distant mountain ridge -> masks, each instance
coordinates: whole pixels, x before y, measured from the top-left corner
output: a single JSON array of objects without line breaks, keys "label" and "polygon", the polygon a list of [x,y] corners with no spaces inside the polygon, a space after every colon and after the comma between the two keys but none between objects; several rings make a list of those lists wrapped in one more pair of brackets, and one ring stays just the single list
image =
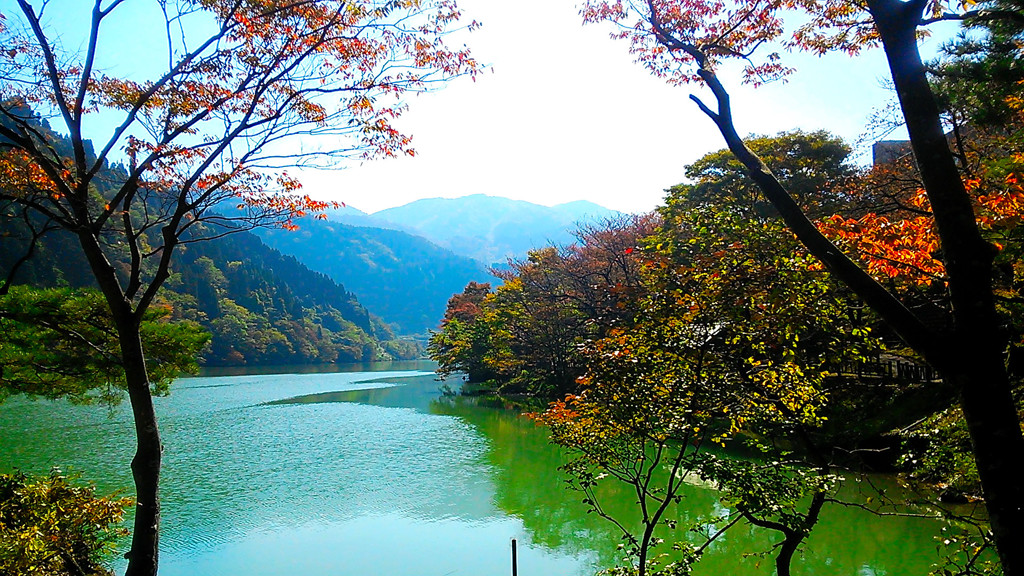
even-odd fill
[{"label": "distant mountain ridge", "polygon": [[550,207],[524,201],[478,194],[456,198],[436,198],[422,199],[401,206],[363,215],[350,211],[328,216],[350,225],[381,227],[412,232],[426,238],[440,246],[488,265],[502,262],[511,257],[524,257],[529,250],[553,244],[566,244],[573,241],[572,230],[580,223],[596,222],[621,215],[621,213],[584,200],[575,201]]}]

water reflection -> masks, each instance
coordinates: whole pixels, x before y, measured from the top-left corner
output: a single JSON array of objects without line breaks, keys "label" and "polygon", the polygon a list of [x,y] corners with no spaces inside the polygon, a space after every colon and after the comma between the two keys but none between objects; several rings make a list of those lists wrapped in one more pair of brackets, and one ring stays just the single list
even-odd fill
[{"label": "water reflection", "polygon": [[[422,365],[405,364],[387,372],[244,374],[184,379],[174,384],[172,396],[157,401],[166,446],[162,575],[266,574],[479,575],[508,573],[508,546],[511,536],[520,541],[520,573],[526,575],[587,574],[614,563],[619,535],[610,523],[586,512],[577,495],[565,489],[561,474],[555,471],[566,457],[546,442],[546,432],[512,411],[480,405],[470,399],[442,397],[438,384]],[[16,399],[0,406],[0,468],[43,472],[52,465],[72,466],[106,490],[130,486],[131,426],[126,407],[113,410]],[[801,574],[924,574],[935,555],[936,522],[913,519],[879,519],[853,509],[834,507],[823,516],[794,572]],[[735,530],[710,549],[699,573],[772,574],[772,560],[742,554],[771,548],[771,540],[757,530]],[[721,510],[716,491],[694,485],[675,514],[683,524]],[[601,497],[613,514],[625,517],[633,510],[633,498],[623,488],[610,486]]]},{"label": "water reflection", "polygon": [[[547,432],[521,417],[517,411],[482,405],[474,398],[438,396],[437,387],[430,376],[405,378],[403,386],[297,397],[283,402],[355,402],[415,410],[443,416],[453,416],[472,425],[487,441],[485,456],[491,468],[495,505],[505,513],[520,518],[533,543],[576,556],[588,556],[597,566],[610,566],[618,560],[615,546],[622,536],[611,523],[593,514],[586,514],[578,494],[566,490],[559,474],[553,472],[567,460],[563,452],[547,443]],[[830,505],[823,514],[793,572],[800,574],[860,574],[867,570],[874,574],[925,574],[938,559],[935,542],[940,526],[934,520],[908,517],[878,517],[858,508]],[[777,535],[751,527],[737,527],[710,547],[696,572],[700,574],[717,574],[725,570],[733,574],[771,574],[774,560],[768,555]],[[697,485],[688,487],[683,504],[673,513],[680,526],[698,525],[703,519],[724,513],[717,491]],[[635,498],[626,487],[611,484],[598,494],[604,506],[615,517],[626,519],[636,516]],[[852,481],[840,496],[855,503],[865,500]],[[682,535],[695,544],[704,541],[696,534]],[[883,477],[874,482],[888,482]]]},{"label": "water reflection", "polygon": [[[458,416],[473,424],[489,441],[488,460],[493,464],[497,506],[506,512],[520,517],[535,542],[573,553],[597,550],[599,566],[609,566],[616,561],[615,545],[621,535],[609,522],[592,514],[584,514],[580,496],[551,481],[551,472],[565,461],[564,455],[546,443],[546,432],[509,412],[483,409],[465,401],[437,401],[431,408],[437,413]],[[859,509],[833,505],[826,509],[794,566],[794,574],[859,574],[866,567],[879,575],[927,574],[938,558],[934,539],[939,533],[940,525],[932,519],[897,517],[881,518]],[[769,551],[776,538],[775,534],[751,527],[737,526],[711,546],[695,570],[696,574],[773,574],[773,558],[755,554]],[[706,487],[691,485],[685,490],[683,504],[674,511],[674,518],[682,526],[698,525],[702,518],[717,516],[724,511],[716,491]],[[636,516],[635,497],[622,485],[607,485],[598,495],[605,508],[616,518],[627,519]],[[689,534],[689,540],[695,544],[704,541],[697,534]],[[851,487],[846,496],[861,502],[852,492],[857,488]]]}]

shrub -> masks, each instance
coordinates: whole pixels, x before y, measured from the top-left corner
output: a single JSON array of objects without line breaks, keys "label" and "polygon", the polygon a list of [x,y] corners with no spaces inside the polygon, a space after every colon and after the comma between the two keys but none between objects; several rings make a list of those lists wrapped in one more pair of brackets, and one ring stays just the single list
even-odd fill
[{"label": "shrub", "polygon": [[0,574],[44,576],[95,576],[112,574],[102,563],[109,556],[117,539],[129,533],[120,524],[131,499],[112,496],[97,496],[93,486],[78,486],[58,469],[54,469],[46,476],[31,478],[19,471],[0,475]]}]

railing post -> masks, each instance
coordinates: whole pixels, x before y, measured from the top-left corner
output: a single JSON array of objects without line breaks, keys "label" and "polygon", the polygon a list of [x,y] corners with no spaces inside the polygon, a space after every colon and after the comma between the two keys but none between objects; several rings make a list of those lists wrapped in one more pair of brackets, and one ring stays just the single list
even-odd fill
[{"label": "railing post", "polygon": [[511,538],[511,550],[512,572],[512,576],[517,576],[517,542],[515,538]]}]

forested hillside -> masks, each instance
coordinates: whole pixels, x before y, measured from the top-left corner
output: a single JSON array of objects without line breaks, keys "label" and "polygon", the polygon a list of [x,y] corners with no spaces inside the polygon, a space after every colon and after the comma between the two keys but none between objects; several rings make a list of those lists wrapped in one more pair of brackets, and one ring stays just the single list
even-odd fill
[{"label": "forested hillside", "polygon": [[[392,332],[360,304],[354,295],[324,275],[311,271],[293,258],[271,249],[250,232],[241,232],[217,240],[192,244],[181,250],[163,297],[173,305],[173,317],[197,321],[213,335],[212,344],[201,354],[201,362],[207,365],[244,365],[345,362],[416,357],[419,351],[414,343],[394,339]],[[82,257],[68,245],[75,240],[65,234],[53,233],[46,236],[38,246],[36,254],[20,268],[16,277],[17,283],[41,287],[67,286],[75,288],[92,286]],[[0,247],[0,273],[6,274],[25,247],[23,238],[10,228],[11,220],[5,219],[1,230],[5,240]]]},{"label": "forested hillside", "polygon": [[183,251],[177,267],[180,271],[168,284],[172,292],[182,297],[182,311],[192,311],[191,300],[195,299],[195,310],[206,316],[205,322],[214,336],[209,354],[204,357],[208,364],[275,364],[344,362],[415,358],[420,350],[410,341],[396,340],[391,330],[362,306],[354,294],[324,275],[310,270],[298,261],[266,246],[253,234],[241,233],[215,242],[198,243]]},{"label": "forested hillside", "polygon": [[457,255],[418,236],[395,230],[351,226],[339,223],[306,218],[300,222],[300,229],[293,231],[265,228],[256,231],[270,246],[297,258],[312,269],[327,275],[353,292],[372,313],[381,317],[400,334],[424,334],[427,330],[437,328],[448,296],[471,281],[486,281],[491,278],[483,265],[466,257]]}]

